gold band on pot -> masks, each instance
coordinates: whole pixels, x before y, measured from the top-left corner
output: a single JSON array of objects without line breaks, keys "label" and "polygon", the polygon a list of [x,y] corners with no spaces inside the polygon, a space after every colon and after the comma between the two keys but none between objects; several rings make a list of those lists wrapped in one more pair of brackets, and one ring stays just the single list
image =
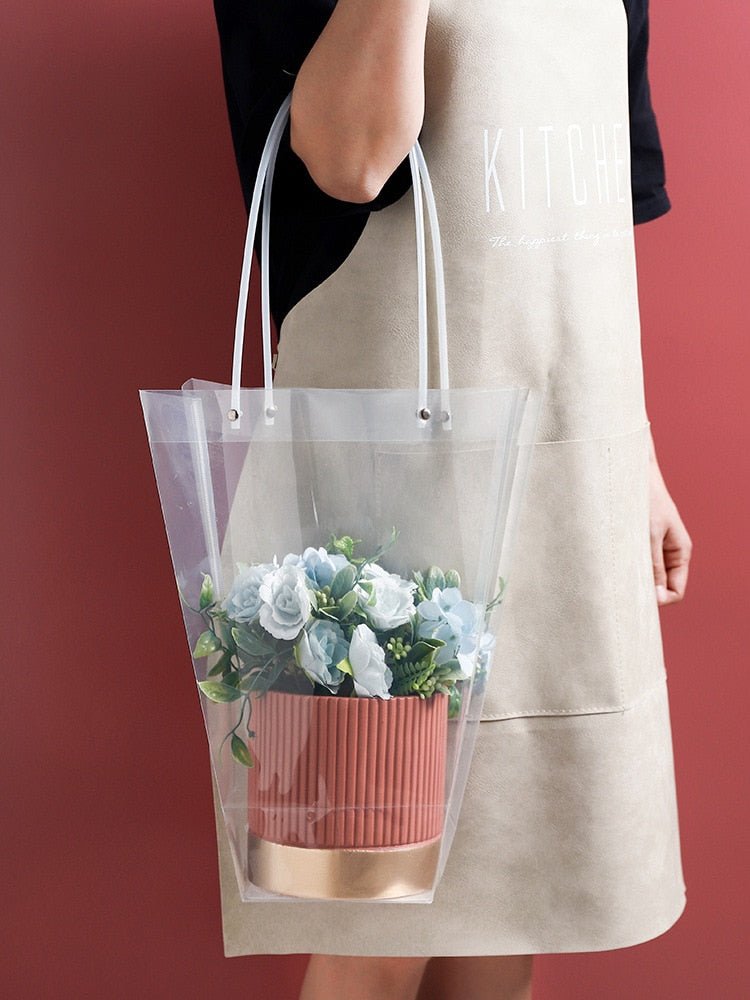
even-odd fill
[{"label": "gold band on pot", "polygon": [[314,848],[286,845],[266,840],[248,833],[248,872],[251,883],[270,892],[306,898],[337,899],[397,898],[428,891],[433,885],[439,859],[441,836],[414,845],[370,848]]}]

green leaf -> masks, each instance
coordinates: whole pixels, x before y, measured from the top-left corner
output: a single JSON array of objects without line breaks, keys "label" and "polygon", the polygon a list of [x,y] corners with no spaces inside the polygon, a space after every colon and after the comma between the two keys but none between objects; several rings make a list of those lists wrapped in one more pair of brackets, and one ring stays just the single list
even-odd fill
[{"label": "green leaf", "polygon": [[449,694],[448,718],[454,718],[458,716],[460,712],[462,697],[462,690],[456,687],[453,687]]},{"label": "green leaf", "polygon": [[244,766],[249,768],[254,766],[254,761],[246,744],[233,732],[231,740],[231,752],[234,759]]},{"label": "green leaf", "polygon": [[456,570],[452,569],[445,572],[445,584],[446,588],[451,587],[460,588],[461,584],[460,576]]},{"label": "green leaf", "polygon": [[210,681],[206,680],[197,682],[199,687],[204,694],[211,700],[218,703],[225,703],[234,701],[242,697],[242,692],[235,687],[223,681]]},{"label": "green leaf", "polygon": [[353,676],[353,669],[348,657],[344,657],[343,659],[338,662],[335,666],[344,673]]},{"label": "green leaf", "polygon": [[238,684],[239,689],[244,693],[249,693],[254,690],[256,690],[260,683],[262,678],[262,671],[254,671],[245,675],[239,679]]},{"label": "green leaf", "polygon": [[290,663],[291,658],[280,657],[274,661],[270,661],[259,669],[254,670],[240,679],[239,684],[243,693],[263,693],[272,687]]},{"label": "green leaf", "polygon": [[444,684],[453,682],[467,678],[460,668],[444,671],[444,664],[440,664],[439,681]]},{"label": "green leaf", "polygon": [[343,618],[352,612],[357,603],[357,595],[355,591],[351,590],[338,601],[338,607],[341,613],[338,617]]},{"label": "green leaf", "polygon": [[193,657],[203,657],[222,648],[219,639],[211,629],[206,629],[199,637],[196,643],[193,653]]},{"label": "green leaf", "polygon": [[214,598],[213,583],[209,574],[204,574],[202,585],[199,597],[199,607],[202,610],[214,603]]},{"label": "green leaf", "polygon": [[231,651],[226,650],[215,664],[207,673],[209,677],[218,675],[224,673],[227,669],[231,669],[231,661],[232,655]]},{"label": "green leaf", "polygon": [[338,571],[333,578],[331,585],[331,595],[336,601],[351,591],[356,580],[356,570],[353,565],[347,564]]},{"label": "green leaf", "polygon": [[435,654],[436,650],[445,645],[445,641],[435,638],[425,638],[417,641],[411,648],[407,657],[408,662],[415,662],[424,658],[430,658]]},{"label": "green leaf", "polygon": [[274,652],[275,646],[271,643],[261,638],[250,632],[238,627],[233,627],[231,630],[232,637],[239,649],[255,657],[262,657],[267,656]]},{"label": "green leaf", "polygon": [[236,645],[232,633],[233,624],[224,617],[225,612],[212,614],[212,627],[214,631],[220,638],[224,645],[234,650]]},{"label": "green leaf", "polygon": [[444,575],[440,567],[435,566],[431,566],[427,573],[425,581],[425,588],[431,600],[434,588],[445,589],[446,584]]},{"label": "green leaf", "polygon": [[340,552],[345,555],[348,559],[352,560],[354,546],[363,539],[354,539],[346,535],[339,538],[332,534],[328,547],[328,551]]}]

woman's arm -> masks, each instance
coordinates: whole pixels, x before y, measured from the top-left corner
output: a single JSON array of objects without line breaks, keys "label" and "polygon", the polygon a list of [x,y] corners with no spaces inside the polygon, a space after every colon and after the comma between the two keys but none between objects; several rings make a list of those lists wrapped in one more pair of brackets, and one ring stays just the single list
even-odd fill
[{"label": "woman's arm", "polygon": [[329,20],[299,69],[292,93],[290,112],[290,141],[293,151],[301,158],[318,187],[334,198],[361,204],[372,200],[411,149],[422,127],[424,115],[424,48],[429,0],[339,0]]}]

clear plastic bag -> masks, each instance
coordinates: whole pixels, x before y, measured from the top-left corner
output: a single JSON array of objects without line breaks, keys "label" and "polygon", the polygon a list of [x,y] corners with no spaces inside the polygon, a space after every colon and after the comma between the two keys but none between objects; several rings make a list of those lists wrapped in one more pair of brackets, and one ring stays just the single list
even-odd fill
[{"label": "clear plastic bag", "polygon": [[[417,142],[410,154],[414,192],[420,317],[419,383],[413,390],[276,388],[272,385],[267,263],[270,180],[290,98],[285,99],[269,132],[251,206],[240,289],[231,386],[191,378],[178,390],[140,390],[152,457],[221,804],[242,900],[351,899],[430,903],[448,857],[468,774],[494,642],[485,624],[505,592],[542,395],[526,386],[451,389],[447,381],[447,341],[439,231],[429,175]],[[240,388],[241,355],[253,244],[263,182],[262,297],[264,387]],[[440,387],[428,389],[423,194],[431,223],[440,346]]]}]

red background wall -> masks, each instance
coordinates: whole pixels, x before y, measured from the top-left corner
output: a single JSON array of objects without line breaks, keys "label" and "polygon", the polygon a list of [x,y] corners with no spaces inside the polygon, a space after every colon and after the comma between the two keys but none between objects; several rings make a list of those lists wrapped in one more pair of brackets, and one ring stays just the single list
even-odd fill
[{"label": "red background wall", "polygon": [[[245,996],[250,1000],[295,998],[305,957],[223,957],[208,757],[198,701],[185,659],[184,636],[137,393],[138,387],[176,387],[188,376],[227,380],[244,222],[221,86],[218,46],[210,0],[110,0],[106,3],[5,0],[2,16],[1,108],[2,402],[4,660],[2,802],[2,991],[9,998]],[[670,687],[688,909],[666,935],[627,950],[537,958],[538,1000],[743,997],[748,995],[746,836],[749,803],[740,794],[747,757],[747,559],[748,414],[745,400],[748,346],[747,76],[748,12],[742,1],[664,3],[652,0],[652,86],[666,153],[672,213],[637,230],[647,396],[660,465],[696,546],[687,597],[661,611]]]}]

